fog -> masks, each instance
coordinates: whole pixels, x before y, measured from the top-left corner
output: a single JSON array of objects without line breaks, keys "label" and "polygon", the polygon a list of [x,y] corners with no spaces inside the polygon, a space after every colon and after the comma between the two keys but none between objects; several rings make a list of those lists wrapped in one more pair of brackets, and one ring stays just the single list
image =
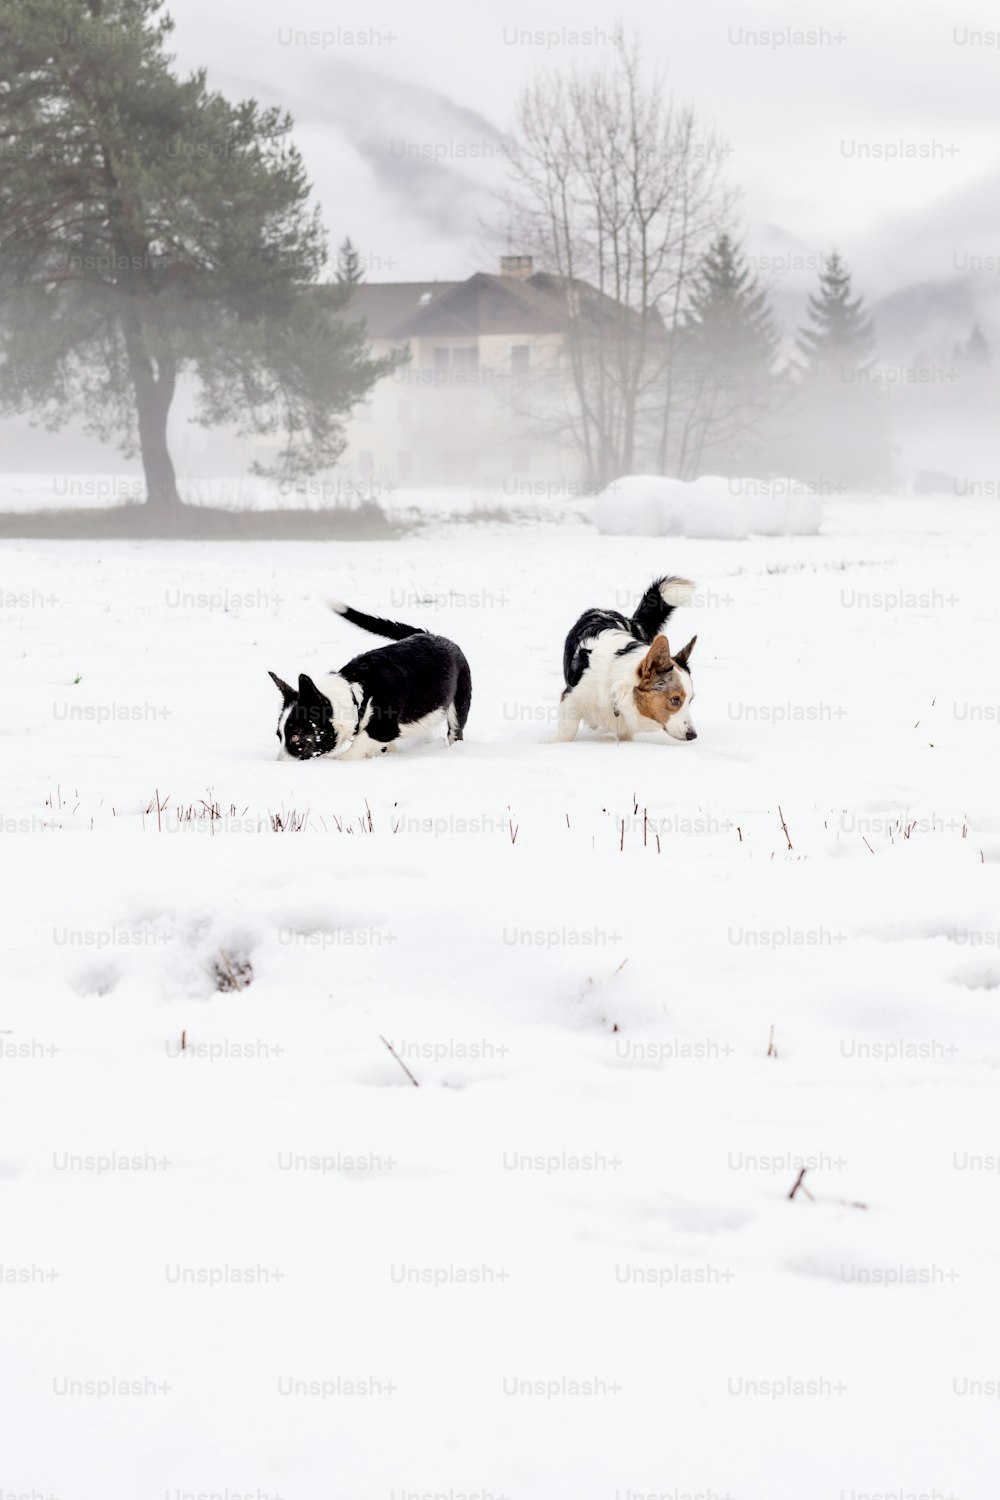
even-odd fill
[{"label": "fog", "polygon": [[[990,484],[1000,473],[995,411],[1000,335],[1000,153],[991,123],[998,47],[978,13],[931,2],[904,17],[866,5],[773,7],[751,13],[743,5],[710,3],[680,15],[625,3],[614,19],[598,8],[514,5],[495,12],[441,4],[364,6],[300,3],[282,12],[177,0],[169,46],[179,73],[205,67],[210,87],[289,112],[331,252],[324,276],[333,275],[336,247],[350,236],[365,284],[456,283],[499,272],[501,255],[531,256],[534,274],[564,276],[567,266],[511,206],[523,90],[613,70],[617,27],[637,51],[644,90],[688,109],[717,159],[723,192],[714,229],[730,232],[774,325],[773,390],[758,401],[740,442],[702,442],[697,458],[641,436],[597,462],[581,462],[577,416],[566,409],[586,391],[556,393],[536,343],[544,319],[500,317],[496,327],[533,342],[533,382],[512,390],[484,314],[475,359],[489,374],[477,402],[435,371],[434,328],[415,344],[394,320],[379,348],[409,349],[411,380],[425,383],[403,426],[387,414],[398,395],[384,381],[339,416],[346,445],[339,460],[314,471],[331,496],[364,482],[418,488],[452,483],[497,488],[499,459],[482,465],[430,453],[434,430],[460,420],[506,444],[514,482],[559,478],[570,491],[625,472],[795,474],[804,481],[906,490]],[[874,336],[863,363],[845,355],[832,386],[809,402],[801,393],[801,333],[827,257],[841,255]],[[169,418],[169,443],[180,485],[224,477],[246,499],[249,469],[276,446],[237,432],[238,419],[194,426],[199,380],[183,359]],[[98,440],[84,432],[78,414],[59,414],[55,430],[39,433],[37,409],[0,419],[5,468],[11,475],[85,472],[142,476],[138,456],[123,458],[115,432]],[[631,311],[645,305],[683,364],[682,329],[712,234],[692,237],[683,270],[667,271],[657,287],[608,281],[599,246],[580,246],[573,271]],[[705,420],[691,403],[711,406],[703,361],[668,397],[696,428]],[[641,377],[651,387],[635,420],[655,430],[663,400],[655,360]],[[736,407],[724,354],[710,384]],[[868,455],[830,468],[831,446]],[[24,488],[7,485],[12,506]]]}]

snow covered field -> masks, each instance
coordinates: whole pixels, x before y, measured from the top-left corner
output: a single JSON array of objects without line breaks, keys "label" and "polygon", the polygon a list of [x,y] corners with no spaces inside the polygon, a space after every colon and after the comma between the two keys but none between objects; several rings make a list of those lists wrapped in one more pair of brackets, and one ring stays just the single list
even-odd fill
[{"label": "snow covered field", "polygon": [[[995,1494],[1000,1369],[991,1321],[999,1246],[1000,700],[996,509],[986,501],[826,501],[823,535],[728,542],[598,536],[589,525],[439,526],[398,542],[346,544],[6,544],[2,586],[6,683],[0,810],[5,872],[6,981],[0,1002],[3,1492],[91,1500],[202,1494],[335,1500],[377,1497],[798,1500],[910,1493],[979,1500]],[[266,674],[329,669],[373,643],[321,608],[327,594],[452,635],[473,664],[474,696],[466,743],[354,764],[276,762],[277,696]],[[626,606],[659,570],[697,579],[696,604],[674,616],[673,644],[695,633],[696,742],[551,744],[564,631],[585,605]]]}]

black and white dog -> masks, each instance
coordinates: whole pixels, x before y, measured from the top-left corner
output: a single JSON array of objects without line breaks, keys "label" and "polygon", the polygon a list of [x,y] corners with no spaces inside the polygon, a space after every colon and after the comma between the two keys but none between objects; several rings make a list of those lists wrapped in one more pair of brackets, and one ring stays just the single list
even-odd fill
[{"label": "black and white dog", "polygon": [[566,685],[560,704],[557,741],[574,740],[581,722],[613,733],[621,740],[631,740],[636,733],[659,727],[676,740],[689,741],[697,738],[689,711],[694,692],[688,664],[697,636],[673,656],[666,636],[661,633],[676,606],[689,602],[695,586],[687,580],[668,575],[652,582],[631,618],[612,610],[591,609],[584,613],[569,632],[564,648],[564,677]]},{"label": "black and white dog", "polygon": [[295,689],[270,672],[284,703],[278,720],[279,758],[307,759],[336,753],[341,760],[363,759],[395,749],[399,741],[421,737],[446,721],[448,743],[462,740],[471,700],[471,674],[465,656],[455,643],[416,627],[369,616],[336,601],[328,601],[332,609],[360,628],[395,642],[353,658],[338,672],[326,674],[315,680],[301,673]]}]

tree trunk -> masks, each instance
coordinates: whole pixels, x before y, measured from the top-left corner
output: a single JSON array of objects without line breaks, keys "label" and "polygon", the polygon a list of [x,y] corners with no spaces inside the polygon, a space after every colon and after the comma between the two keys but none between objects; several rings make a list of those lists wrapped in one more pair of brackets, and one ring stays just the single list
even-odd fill
[{"label": "tree trunk", "polygon": [[167,424],[176,382],[176,365],[172,359],[160,356],[156,370],[148,352],[140,315],[136,309],[130,309],[123,320],[123,332],[135,396],[140,449],[146,483],[147,504],[160,510],[178,508],[181,503],[176,486],[176,477],[167,442]]},{"label": "tree trunk", "polygon": [[174,376],[166,380],[162,368],[158,377],[135,383],[141,456],[144,470],[148,505],[158,508],[174,508],[181,504],[176,485],[176,477],[167,442],[167,423],[174,390]]}]

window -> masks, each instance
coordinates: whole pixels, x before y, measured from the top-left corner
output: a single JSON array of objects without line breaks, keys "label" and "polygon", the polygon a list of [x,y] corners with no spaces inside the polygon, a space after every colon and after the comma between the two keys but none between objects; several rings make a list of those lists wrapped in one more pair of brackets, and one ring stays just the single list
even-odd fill
[{"label": "window", "polygon": [[451,352],[452,360],[452,370],[456,373],[473,373],[478,370],[478,348],[474,346],[454,347]]},{"label": "window", "polygon": [[511,346],[511,375],[514,380],[524,380],[528,376],[530,365],[530,346],[525,344]]},{"label": "window", "polygon": [[370,474],[373,470],[373,454],[371,450],[361,450],[359,453],[359,467],[363,473]]},{"label": "window", "polygon": [[409,451],[399,451],[397,455],[397,472],[400,482],[405,483],[411,480],[413,476],[413,454]]},{"label": "window", "polygon": [[477,345],[447,346],[442,345],[434,348],[434,372],[438,379],[454,379],[461,380],[476,373],[479,367],[479,353]]}]

